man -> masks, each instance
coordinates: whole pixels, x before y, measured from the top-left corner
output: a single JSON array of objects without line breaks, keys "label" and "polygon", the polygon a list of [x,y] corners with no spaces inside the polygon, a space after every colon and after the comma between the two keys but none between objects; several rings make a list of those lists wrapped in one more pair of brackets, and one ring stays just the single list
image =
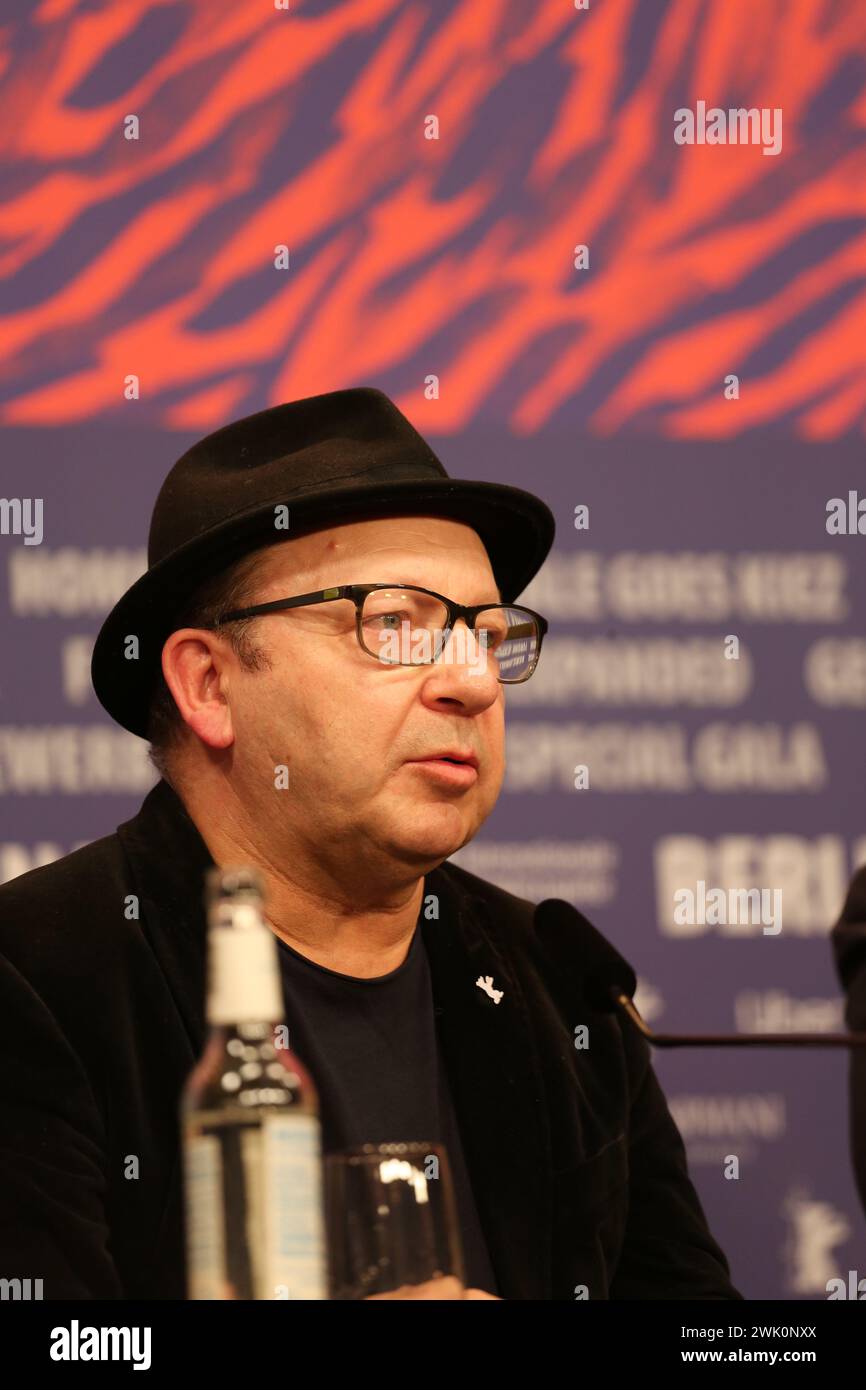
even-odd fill
[{"label": "man", "polygon": [[[840,916],[831,933],[831,940],[837,972],[847,995],[846,1022],[852,1032],[866,1032],[866,867],[861,867],[853,877]],[[851,1048],[849,1056],[849,1141],[855,1179],[863,1208],[866,1213],[866,1048]]]},{"label": "man", "polygon": [[[293,402],[236,422],[195,444],[168,474],[154,509],[147,571],[109,614],[94,648],[92,676],[99,699],[120,725],[152,740],[162,777],[137,814],[114,834],[0,888],[2,1060],[4,1273],[43,1276],[46,1297],[183,1297],[184,1283],[177,1108],[180,1089],[204,1041],[205,932],[200,890],[209,864],[251,863],[265,877],[269,922],[278,940],[290,1035],[319,1089],[326,1149],[379,1140],[442,1140],[454,1169],[468,1284],[400,1291],[406,1297],[739,1299],[688,1175],[684,1149],[638,1033],[583,999],[578,953],[567,999],[534,932],[532,905],[446,862],[475,835],[497,801],[503,777],[505,687],[532,676],[547,623],[515,602],[553,543],[553,518],[543,502],[517,488],[449,479],[436,456],[386,396],[366,387]],[[577,1025],[588,1026],[590,1047],[574,1048]]]}]

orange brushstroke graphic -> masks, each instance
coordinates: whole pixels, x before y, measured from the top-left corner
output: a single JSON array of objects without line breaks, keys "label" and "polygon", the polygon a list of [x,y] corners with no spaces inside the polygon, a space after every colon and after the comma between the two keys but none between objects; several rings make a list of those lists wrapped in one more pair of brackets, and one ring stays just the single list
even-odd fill
[{"label": "orange brushstroke graphic", "polygon": [[[0,153],[5,171],[0,215],[0,410],[6,422],[31,424],[111,417],[203,430],[268,403],[352,384],[383,384],[421,429],[446,434],[495,409],[517,433],[531,434],[557,418],[603,434],[637,429],[677,437],[729,437],[781,421],[808,439],[863,429],[866,407],[866,11],[861,0],[765,0],[749,9],[726,0],[620,0],[578,11],[562,0],[348,0],[276,10],[259,0],[133,0],[96,7],[81,0],[45,0],[0,27]],[[766,157],[759,145],[675,144],[674,111],[697,103],[784,111],[782,152]],[[724,379],[733,372],[742,381],[739,401],[725,400]],[[128,377],[140,378],[140,400],[123,399]],[[575,246],[589,246],[589,268],[574,268]],[[440,398],[425,399],[424,381],[438,376]],[[139,139],[123,138],[130,115],[139,118]],[[280,246],[289,247],[289,269],[274,267]]]}]

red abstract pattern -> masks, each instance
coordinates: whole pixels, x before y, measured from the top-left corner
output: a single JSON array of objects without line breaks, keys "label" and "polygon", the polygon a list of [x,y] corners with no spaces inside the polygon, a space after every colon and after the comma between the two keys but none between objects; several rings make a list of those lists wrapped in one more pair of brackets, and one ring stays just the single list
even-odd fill
[{"label": "red abstract pattern", "polygon": [[[351,384],[382,385],[421,428],[447,434],[486,414],[527,435],[555,420],[602,433],[637,430],[676,437],[726,437],[771,426],[816,439],[862,430],[866,416],[866,4],[859,0],[594,0],[582,11],[569,0],[292,0],[286,12],[267,0],[34,0],[0,26],[0,126],[4,195],[0,219],[0,408],[7,423],[48,424],[139,413],[152,424],[203,430],[267,404]],[[784,148],[772,158],[755,145],[676,145],[673,111],[701,100],[720,107],[782,108]],[[123,399],[127,374],[140,377],[141,400]],[[725,399],[727,374],[740,376],[740,399]],[[289,269],[274,268],[274,247],[289,246]],[[575,245],[589,246],[589,267],[574,269]],[[139,139],[123,138],[128,115],[140,118]],[[439,398],[426,400],[424,380],[438,377]],[[425,139],[427,117],[438,118],[439,139]]]}]

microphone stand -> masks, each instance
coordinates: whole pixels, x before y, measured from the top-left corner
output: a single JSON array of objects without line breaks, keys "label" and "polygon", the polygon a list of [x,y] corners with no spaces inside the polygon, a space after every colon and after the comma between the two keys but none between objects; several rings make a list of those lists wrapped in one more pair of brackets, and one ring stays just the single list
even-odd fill
[{"label": "microphone stand", "polygon": [[675,1035],[655,1033],[645,1022],[628,994],[623,992],[620,985],[610,985],[610,996],[614,1005],[627,1015],[633,1024],[648,1042],[658,1047],[705,1046],[782,1046],[853,1047],[866,1046],[866,1032],[856,1032],[841,1034],[780,1033],[698,1034]]}]

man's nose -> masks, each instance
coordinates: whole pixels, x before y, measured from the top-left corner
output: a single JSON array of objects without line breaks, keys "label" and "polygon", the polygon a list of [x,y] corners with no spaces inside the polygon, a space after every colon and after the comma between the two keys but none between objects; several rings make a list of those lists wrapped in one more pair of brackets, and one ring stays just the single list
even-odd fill
[{"label": "man's nose", "polygon": [[468,626],[464,619],[459,619],[451,630],[435,662],[428,666],[428,692],[438,698],[457,699],[475,709],[485,708],[497,698],[500,686],[496,659],[486,646]]}]

